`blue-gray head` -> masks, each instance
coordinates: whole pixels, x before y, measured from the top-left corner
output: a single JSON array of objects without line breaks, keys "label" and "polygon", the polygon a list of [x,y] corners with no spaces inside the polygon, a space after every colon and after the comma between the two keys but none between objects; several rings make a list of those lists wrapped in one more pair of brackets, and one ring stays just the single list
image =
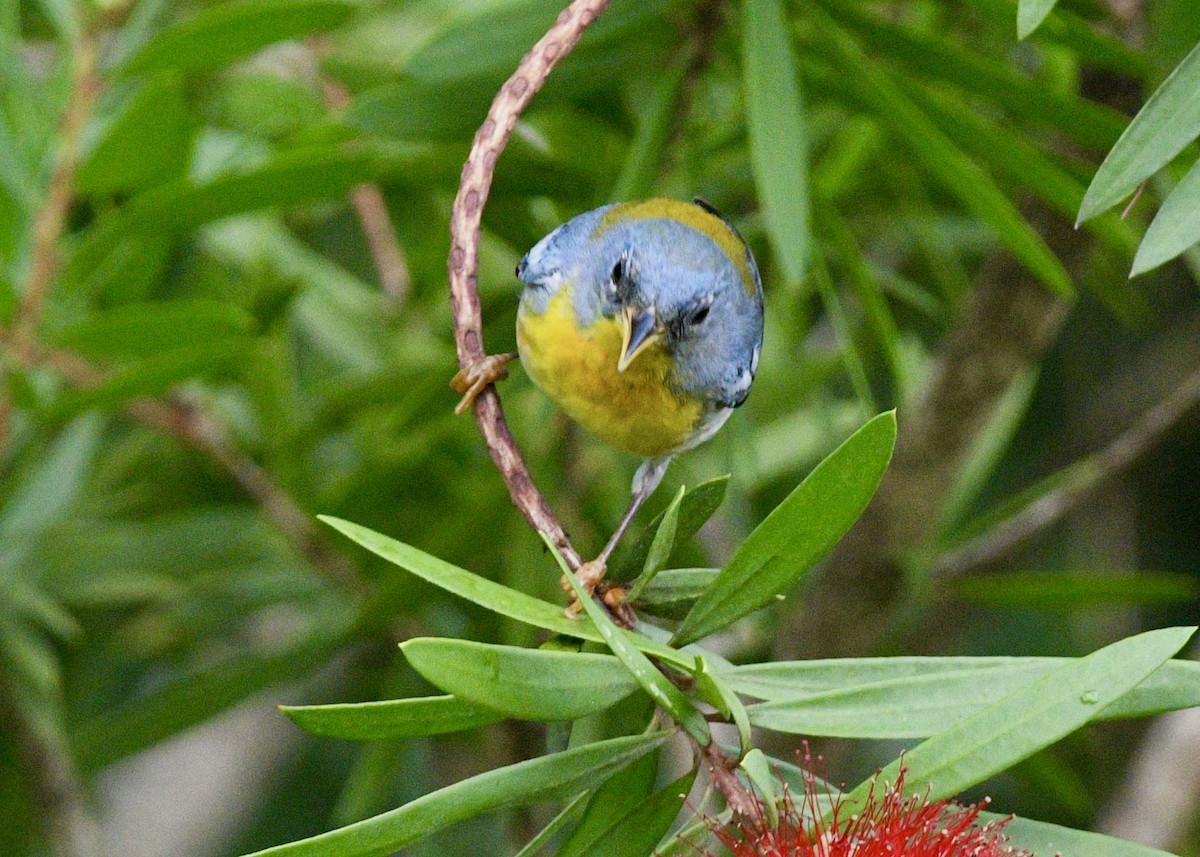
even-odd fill
[{"label": "blue-gray head", "polygon": [[763,331],[762,284],[751,253],[736,231],[708,206],[654,198],[643,202],[606,206],[578,216],[544,237],[521,261],[516,275],[528,285],[521,298],[529,310],[540,313],[565,283],[572,283],[571,296],[580,326],[588,326],[601,316],[621,321],[625,338],[617,369],[622,371],[653,343],[661,341],[672,355],[673,375],[666,380],[681,395],[701,398],[714,407],[736,407],[745,400],[756,372]]}]

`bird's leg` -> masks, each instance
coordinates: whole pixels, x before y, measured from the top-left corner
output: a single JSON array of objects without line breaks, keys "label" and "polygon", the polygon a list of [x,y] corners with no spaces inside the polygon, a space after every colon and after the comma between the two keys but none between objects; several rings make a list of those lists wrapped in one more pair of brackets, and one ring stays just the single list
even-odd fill
[{"label": "bird's leg", "polygon": [[487,355],[461,369],[450,381],[450,388],[464,395],[455,408],[455,414],[460,415],[470,408],[476,398],[488,386],[507,377],[507,364],[519,356],[515,353]]},{"label": "bird's leg", "polygon": [[[607,571],[607,561],[640,507],[659,485],[666,471],[670,457],[645,460],[635,473],[632,484],[631,499],[621,522],[599,555],[594,559],[580,566],[574,573],[584,589],[589,595],[600,585]],[[604,602],[614,609],[620,605],[624,590],[619,587],[610,587],[604,593]],[[574,594],[566,611],[568,616],[575,617],[583,607]],[[565,591],[573,593],[570,583],[564,579],[561,583]]]}]

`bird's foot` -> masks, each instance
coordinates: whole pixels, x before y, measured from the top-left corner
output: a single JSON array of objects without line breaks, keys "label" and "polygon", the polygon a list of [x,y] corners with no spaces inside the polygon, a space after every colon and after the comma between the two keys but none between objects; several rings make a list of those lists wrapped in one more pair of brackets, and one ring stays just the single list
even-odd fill
[{"label": "bird's foot", "polygon": [[[589,597],[594,593],[606,574],[606,560],[602,557],[584,563],[573,573],[585,593]],[[560,582],[561,588],[571,596],[571,601],[565,612],[569,618],[576,618],[583,608],[582,603],[574,593],[574,589],[564,574]]]},{"label": "bird's foot", "polygon": [[[598,558],[582,564],[574,573],[588,597],[597,592],[616,622],[626,628],[634,627],[636,617],[631,607],[623,602],[627,590],[617,584],[605,581],[606,563],[603,558]],[[570,618],[575,619],[583,609],[583,604],[575,594],[570,582],[564,576],[560,582],[561,587],[571,596],[570,602],[564,613]]]},{"label": "bird's foot", "polygon": [[450,381],[450,388],[464,395],[455,408],[455,414],[461,414],[470,408],[474,401],[485,388],[508,375],[507,364],[519,356],[515,353],[486,355],[460,370]]}]

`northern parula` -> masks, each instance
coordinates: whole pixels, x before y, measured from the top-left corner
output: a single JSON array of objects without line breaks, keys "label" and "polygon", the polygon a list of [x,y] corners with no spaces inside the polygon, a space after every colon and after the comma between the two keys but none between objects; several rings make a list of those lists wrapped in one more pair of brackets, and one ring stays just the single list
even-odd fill
[{"label": "northern parula", "polygon": [[601,440],[645,459],[634,475],[630,506],[601,555],[580,570],[581,581],[590,591],[603,576],[606,560],[641,504],[659,485],[671,457],[712,437],[748,395],[757,369],[763,334],[763,295],[760,277],[751,252],[736,230],[707,203],[655,199],[607,206],[577,216],[545,236],[521,260],[515,273],[524,282],[517,322],[517,342],[522,365],[537,385],[578,423]]}]

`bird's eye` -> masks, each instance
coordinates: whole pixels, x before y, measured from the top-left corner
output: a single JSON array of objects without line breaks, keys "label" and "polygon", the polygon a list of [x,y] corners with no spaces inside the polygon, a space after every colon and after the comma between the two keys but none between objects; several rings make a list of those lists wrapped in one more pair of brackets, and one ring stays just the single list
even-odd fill
[{"label": "bird's eye", "polygon": [[611,282],[614,284],[618,284],[625,278],[626,270],[625,258],[621,256],[614,265],[611,274]]},{"label": "bird's eye", "polygon": [[710,308],[709,304],[705,304],[693,311],[689,319],[689,323],[693,325],[698,325],[704,322],[708,318]]}]

